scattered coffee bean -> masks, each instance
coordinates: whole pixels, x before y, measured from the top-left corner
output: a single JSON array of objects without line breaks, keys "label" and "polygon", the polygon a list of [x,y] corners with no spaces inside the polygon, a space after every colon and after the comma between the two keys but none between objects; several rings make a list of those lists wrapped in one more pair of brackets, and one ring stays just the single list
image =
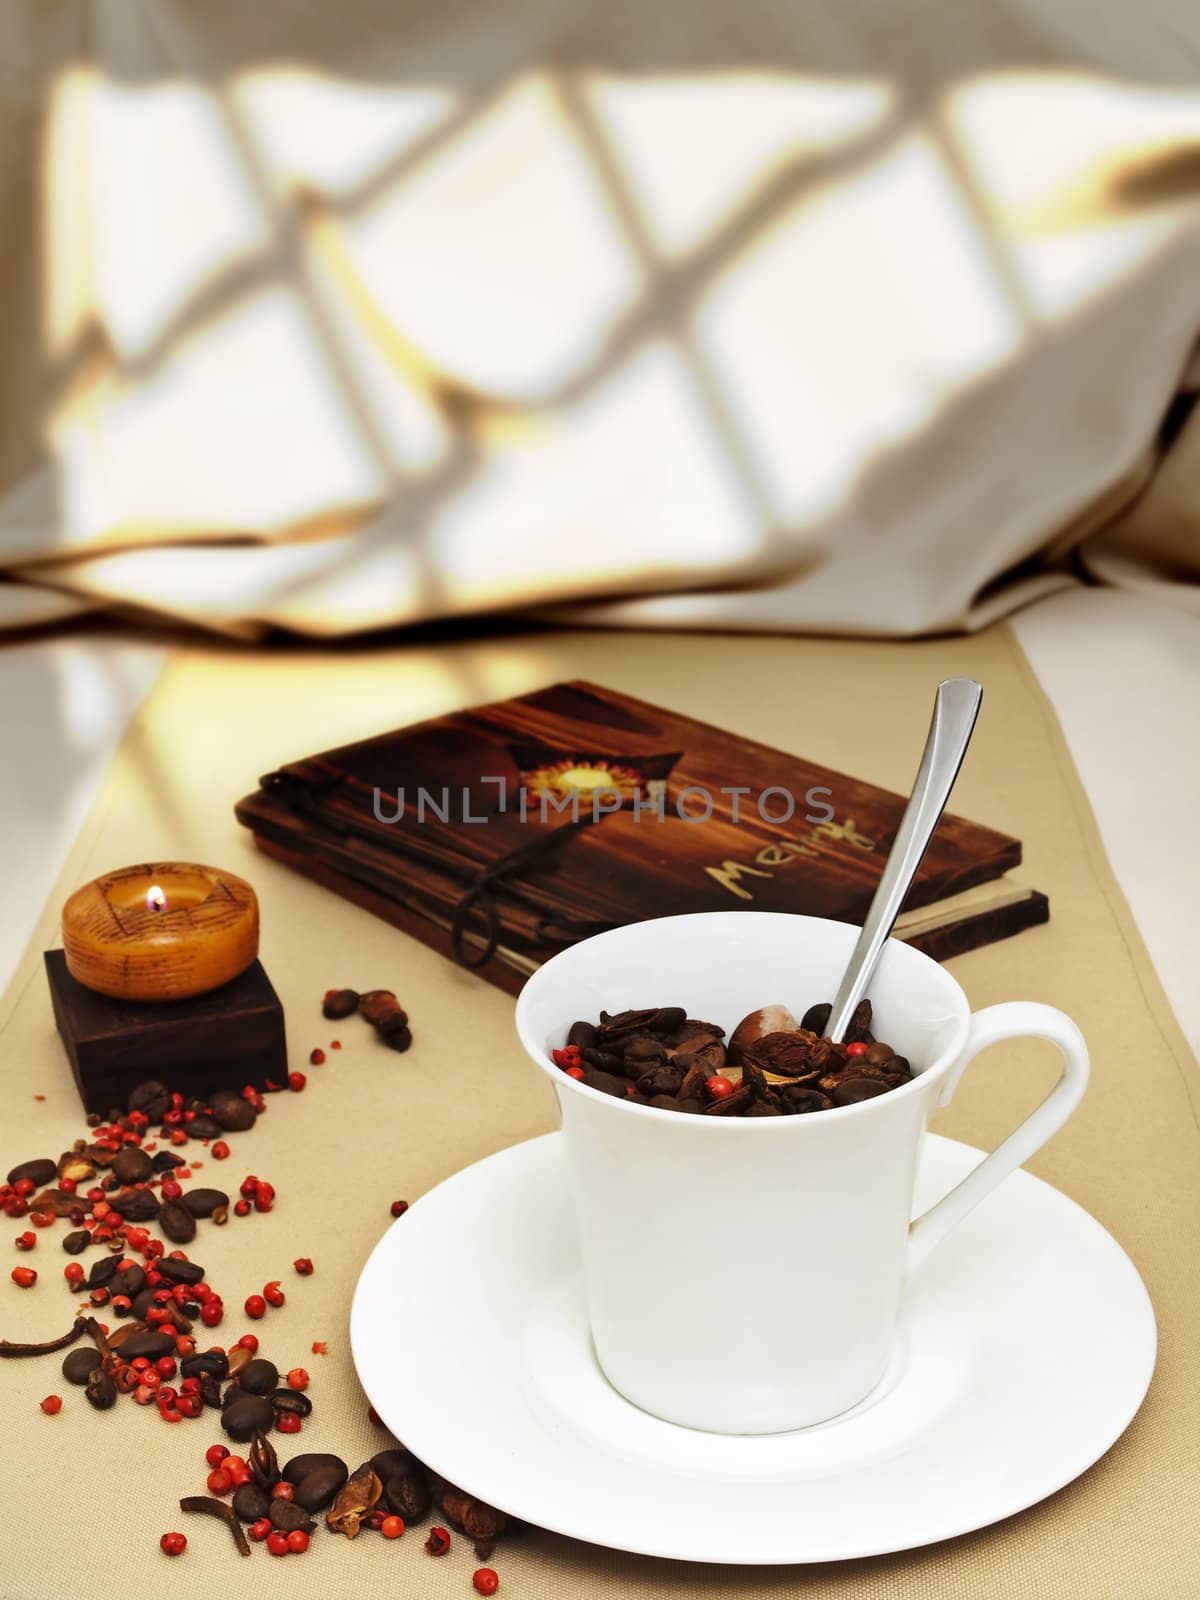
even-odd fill
[{"label": "scattered coffee bean", "polygon": [[227,1208],[229,1204],[229,1196],[221,1190],[213,1188],[194,1188],[185,1192],[181,1198],[181,1203],[194,1218],[210,1218],[218,1209]]},{"label": "scattered coffee bean", "polygon": [[128,1362],[140,1356],[144,1356],[152,1361],[175,1352],[175,1338],[172,1334],[153,1329],[134,1330],[120,1345],[122,1361]]},{"label": "scattered coffee bean", "polygon": [[118,1394],[117,1385],[111,1373],[97,1365],[90,1374],[85,1391],[86,1398],[96,1410],[109,1410],[115,1404]]},{"label": "scattered coffee bean", "polygon": [[237,1374],[239,1385],[244,1392],[255,1395],[269,1395],[275,1390],[279,1382],[279,1373],[274,1363],[265,1358],[254,1357]]},{"label": "scattered coffee bean", "polygon": [[41,1188],[53,1182],[58,1172],[57,1163],[47,1158],[41,1158],[20,1163],[8,1172],[7,1183],[11,1186],[24,1180],[32,1183],[35,1188]]},{"label": "scattered coffee bean", "polygon": [[213,1095],[211,1102],[211,1116],[223,1132],[236,1132],[245,1131],[253,1127],[258,1114],[248,1100],[231,1091],[223,1091]]},{"label": "scattered coffee bean", "polygon": [[169,1201],[161,1207],[157,1220],[159,1228],[170,1241],[177,1244],[185,1244],[194,1239],[196,1232],[196,1221],[190,1211],[179,1201]]},{"label": "scattered coffee bean", "polygon": [[358,1010],[365,1020],[375,1026],[386,1016],[400,1008],[396,995],[390,990],[380,989],[366,992],[358,997]]},{"label": "scattered coffee bean", "polygon": [[165,1085],[154,1080],[148,1080],[134,1087],[128,1098],[128,1110],[143,1113],[151,1123],[159,1123],[171,1105],[170,1093]]},{"label": "scattered coffee bean", "polygon": [[101,1358],[95,1349],[89,1347],[70,1350],[62,1364],[62,1373],[67,1382],[79,1386],[86,1385],[93,1370],[97,1367]]},{"label": "scattered coffee bean", "polygon": [[269,1492],[255,1483],[244,1483],[234,1492],[231,1504],[235,1513],[242,1522],[253,1522],[268,1514],[272,1503]]},{"label": "scattered coffee bean", "polygon": [[129,1144],[115,1156],[112,1165],[112,1171],[123,1185],[132,1186],[146,1181],[153,1175],[153,1166],[151,1157],[138,1147]]},{"label": "scattered coffee bean", "polygon": [[274,1527],[290,1533],[298,1528],[310,1533],[316,1526],[305,1508],[292,1500],[277,1498],[271,1500],[267,1515]]},{"label": "scattered coffee bean", "polygon": [[93,1243],[91,1235],[87,1230],[79,1229],[69,1233],[62,1239],[62,1249],[70,1255],[77,1255]]},{"label": "scattered coffee bean", "polygon": [[205,1268],[199,1263],[189,1260],[183,1260],[169,1256],[163,1256],[156,1261],[155,1267],[159,1274],[173,1284],[195,1285],[205,1278]]},{"label": "scattered coffee bean", "polygon": [[245,1393],[238,1396],[230,1403],[223,1406],[221,1418],[221,1426],[228,1436],[240,1442],[248,1442],[256,1431],[266,1432],[274,1423],[274,1410],[269,1400],[260,1395]]},{"label": "scattered coffee bean", "polygon": [[352,989],[329,990],[324,997],[321,1014],[327,1019],[338,1020],[353,1014],[359,1007],[360,995]]}]

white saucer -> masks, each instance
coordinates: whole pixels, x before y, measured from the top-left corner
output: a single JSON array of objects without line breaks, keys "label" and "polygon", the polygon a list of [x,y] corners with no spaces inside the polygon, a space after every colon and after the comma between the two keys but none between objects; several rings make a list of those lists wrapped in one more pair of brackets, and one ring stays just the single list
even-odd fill
[{"label": "white saucer", "polygon": [[[661,1422],[631,1405],[607,1385],[591,1350],[559,1135],[554,1134],[508,1149],[459,1173],[420,1199],[381,1239],[361,1274],[351,1313],[351,1341],[359,1376],[377,1411],[397,1436],[431,1467],[473,1494],[531,1523],[593,1543],[663,1557],[736,1564],[802,1563],[860,1557],[927,1544],[992,1523],[1037,1502],[1078,1476],[1115,1442],[1135,1414],[1153,1374],[1157,1332],[1148,1296],[1132,1263],[1103,1228],[1076,1204],[1026,1172],[1016,1172],[937,1249],[907,1290],[894,1362],[878,1388],[852,1412],[819,1427],[771,1437],[723,1437]],[[969,1146],[929,1136],[916,1191],[920,1211],[983,1158]],[[714,1364],[737,1356],[714,1347]]]}]

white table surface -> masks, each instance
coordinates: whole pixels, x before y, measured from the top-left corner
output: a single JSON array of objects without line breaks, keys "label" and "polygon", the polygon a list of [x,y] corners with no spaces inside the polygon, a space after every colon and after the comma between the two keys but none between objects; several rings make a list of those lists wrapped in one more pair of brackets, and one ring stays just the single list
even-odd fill
[{"label": "white table surface", "polygon": [[[1049,597],[1016,615],[1013,629],[1056,712],[1092,805],[1108,855],[1175,1013],[1194,1051],[1200,1056],[1200,986],[1195,979],[1194,907],[1200,903],[1200,848],[1196,841],[1195,798],[1200,789],[1200,621],[1132,594],[1079,588]],[[156,679],[168,652],[161,647],[86,635],[0,644],[0,701],[6,757],[0,784],[0,881],[5,887],[0,918],[0,988],[8,983],[124,729]]]}]

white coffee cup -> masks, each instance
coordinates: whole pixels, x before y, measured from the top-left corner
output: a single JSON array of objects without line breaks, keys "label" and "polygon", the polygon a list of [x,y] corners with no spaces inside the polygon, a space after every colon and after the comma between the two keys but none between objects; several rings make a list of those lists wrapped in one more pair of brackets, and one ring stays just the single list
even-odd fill
[{"label": "white coffee cup", "polygon": [[[598,1020],[599,1012],[670,1004],[731,1031],[743,1016],[769,1003],[785,1003],[798,1017],[813,1003],[832,998],[857,936],[854,926],[820,919],[775,913],[721,912],[649,920],[592,937],[554,956],[529,979],[517,999],[516,1022],[522,1043],[557,1092],[595,1352],[603,1372],[619,1394],[660,1419],[721,1434],[762,1434],[793,1430],[833,1418],[865,1399],[889,1362],[905,1276],[1004,1178],[1045,1143],[1077,1107],[1088,1081],[1088,1052],[1079,1028],[1061,1012],[1040,1003],[1010,1001],[972,1014],[963,990],[943,967],[905,944],[889,941],[869,990],[874,1009],[872,1032],[910,1060],[914,1081],[856,1105],[803,1115],[751,1119],[685,1114],[620,1100],[570,1078],[549,1058],[576,1019]],[[1020,1035],[1049,1039],[1063,1054],[1063,1073],[1047,1098],[982,1164],[915,1222],[910,1222],[916,1169],[928,1115],[949,1100],[967,1064],[987,1045]]]}]

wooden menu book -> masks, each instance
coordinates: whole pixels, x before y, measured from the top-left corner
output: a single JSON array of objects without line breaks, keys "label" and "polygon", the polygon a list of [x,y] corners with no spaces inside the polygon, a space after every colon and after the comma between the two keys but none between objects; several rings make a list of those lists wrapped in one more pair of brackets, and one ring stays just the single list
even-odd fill
[{"label": "wooden menu book", "polygon": [[[596,684],[571,680],[507,701],[474,707],[293,762],[266,777],[235,809],[261,849],[514,992],[542,961],[574,941],[605,929],[656,916],[707,910],[772,910],[861,922],[876,886],[906,802],[900,795]],[[896,934],[940,960],[1048,920],[1047,898],[1005,876],[1022,858],[1019,840],[947,813],[940,822],[896,928]]]}]

